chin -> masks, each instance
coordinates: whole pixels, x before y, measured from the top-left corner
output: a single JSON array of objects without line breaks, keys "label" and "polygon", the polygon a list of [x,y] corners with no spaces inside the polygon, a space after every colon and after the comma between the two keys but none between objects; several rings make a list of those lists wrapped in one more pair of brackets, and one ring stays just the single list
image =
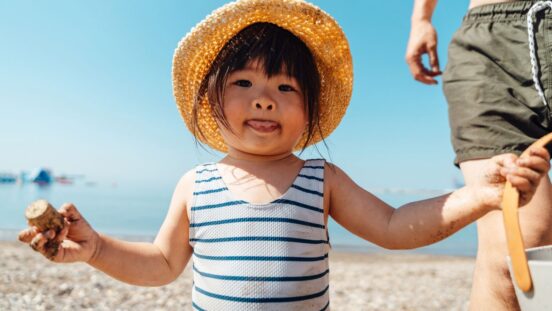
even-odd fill
[{"label": "chin", "polygon": [[280,146],[280,145],[276,146],[272,145],[273,146],[268,146],[264,144],[257,144],[259,145],[254,145],[247,148],[241,149],[244,151],[251,154],[270,156],[280,155],[286,153],[292,153],[293,149],[292,147],[289,148]]}]

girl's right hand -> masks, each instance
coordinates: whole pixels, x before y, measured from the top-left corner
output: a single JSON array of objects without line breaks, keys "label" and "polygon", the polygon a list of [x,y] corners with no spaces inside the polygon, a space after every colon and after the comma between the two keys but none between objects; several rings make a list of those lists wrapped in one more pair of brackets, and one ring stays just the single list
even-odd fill
[{"label": "girl's right hand", "polygon": [[[21,242],[29,244],[34,250],[40,253],[52,261],[65,263],[82,261],[87,262],[95,255],[100,243],[99,235],[88,223],[73,204],[67,203],[60,208],[59,213],[65,218],[65,227],[56,235],[54,230],[39,232],[37,227],[32,227],[21,231],[18,237]],[[45,252],[44,246],[48,241],[54,239],[61,242],[56,256],[49,258]]]}]

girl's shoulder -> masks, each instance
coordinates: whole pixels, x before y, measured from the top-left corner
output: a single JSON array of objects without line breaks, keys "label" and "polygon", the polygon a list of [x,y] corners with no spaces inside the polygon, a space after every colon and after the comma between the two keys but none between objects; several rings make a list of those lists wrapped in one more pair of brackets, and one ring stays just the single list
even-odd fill
[{"label": "girl's shoulder", "polygon": [[345,174],[337,165],[330,162],[322,158],[311,159],[305,160],[304,164],[303,169],[319,170],[323,170],[324,180],[329,179],[328,181],[334,179],[340,175]]},{"label": "girl's shoulder", "polygon": [[193,198],[193,194],[196,175],[196,169],[191,169],[181,176],[175,188],[172,200],[179,200],[180,204],[185,206],[187,210],[188,210]]},{"label": "girl's shoulder", "polygon": [[324,159],[320,158],[321,159],[310,159],[306,160],[301,171],[305,172],[305,170],[310,171],[318,175],[322,174],[325,187],[325,190],[330,190],[334,186],[340,184],[335,180],[341,179],[345,173],[336,165]]},{"label": "girl's shoulder", "polygon": [[196,166],[184,173],[176,185],[175,194],[182,198],[187,205],[191,205],[192,200],[197,178],[206,178],[206,176],[213,175],[216,170],[216,163],[212,162],[207,162],[209,163],[200,164]]},{"label": "girl's shoulder", "polygon": [[216,162],[210,162],[197,165],[183,174],[179,181],[177,185],[177,190],[179,189],[182,191],[189,192],[191,195],[193,192],[194,185],[196,182],[196,178],[206,175],[211,174],[216,171]]},{"label": "girl's shoulder", "polygon": [[338,166],[331,162],[330,162],[324,158],[313,158],[304,160],[305,161],[305,165],[309,166],[316,165],[323,165],[325,170],[328,169],[336,168]]},{"label": "girl's shoulder", "polygon": [[331,162],[325,161],[324,164],[324,174],[325,190],[331,192],[335,188],[347,188],[351,186],[354,182],[347,174],[346,172],[342,170],[339,166]]},{"label": "girl's shoulder", "polygon": [[188,215],[190,215],[190,210],[193,200],[195,186],[198,176],[203,176],[211,172],[215,169],[215,163],[205,163],[196,166],[189,170],[181,176],[176,186],[174,191],[172,200],[178,201],[180,205],[185,206]]}]

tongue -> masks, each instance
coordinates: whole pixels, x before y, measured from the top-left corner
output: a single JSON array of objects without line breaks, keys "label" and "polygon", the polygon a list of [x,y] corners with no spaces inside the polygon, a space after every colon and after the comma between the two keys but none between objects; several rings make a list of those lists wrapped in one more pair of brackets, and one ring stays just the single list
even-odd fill
[{"label": "tongue", "polygon": [[261,131],[270,131],[275,129],[278,127],[278,123],[273,121],[265,121],[255,120],[252,120],[248,121],[248,124],[254,128]]}]

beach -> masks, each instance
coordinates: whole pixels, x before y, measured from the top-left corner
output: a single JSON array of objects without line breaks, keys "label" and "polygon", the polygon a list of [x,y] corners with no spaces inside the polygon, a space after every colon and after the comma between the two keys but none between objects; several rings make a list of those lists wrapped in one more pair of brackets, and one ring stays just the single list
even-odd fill
[{"label": "beach", "polygon": [[[17,242],[0,241],[0,310],[191,310],[191,297],[192,273],[189,265],[177,280],[166,286],[153,288],[128,285],[113,279],[83,263],[69,264],[54,264],[34,252],[27,246]],[[405,252],[357,253],[334,251],[330,254],[330,290],[331,310],[467,310],[474,262],[474,258],[417,254]]]}]

